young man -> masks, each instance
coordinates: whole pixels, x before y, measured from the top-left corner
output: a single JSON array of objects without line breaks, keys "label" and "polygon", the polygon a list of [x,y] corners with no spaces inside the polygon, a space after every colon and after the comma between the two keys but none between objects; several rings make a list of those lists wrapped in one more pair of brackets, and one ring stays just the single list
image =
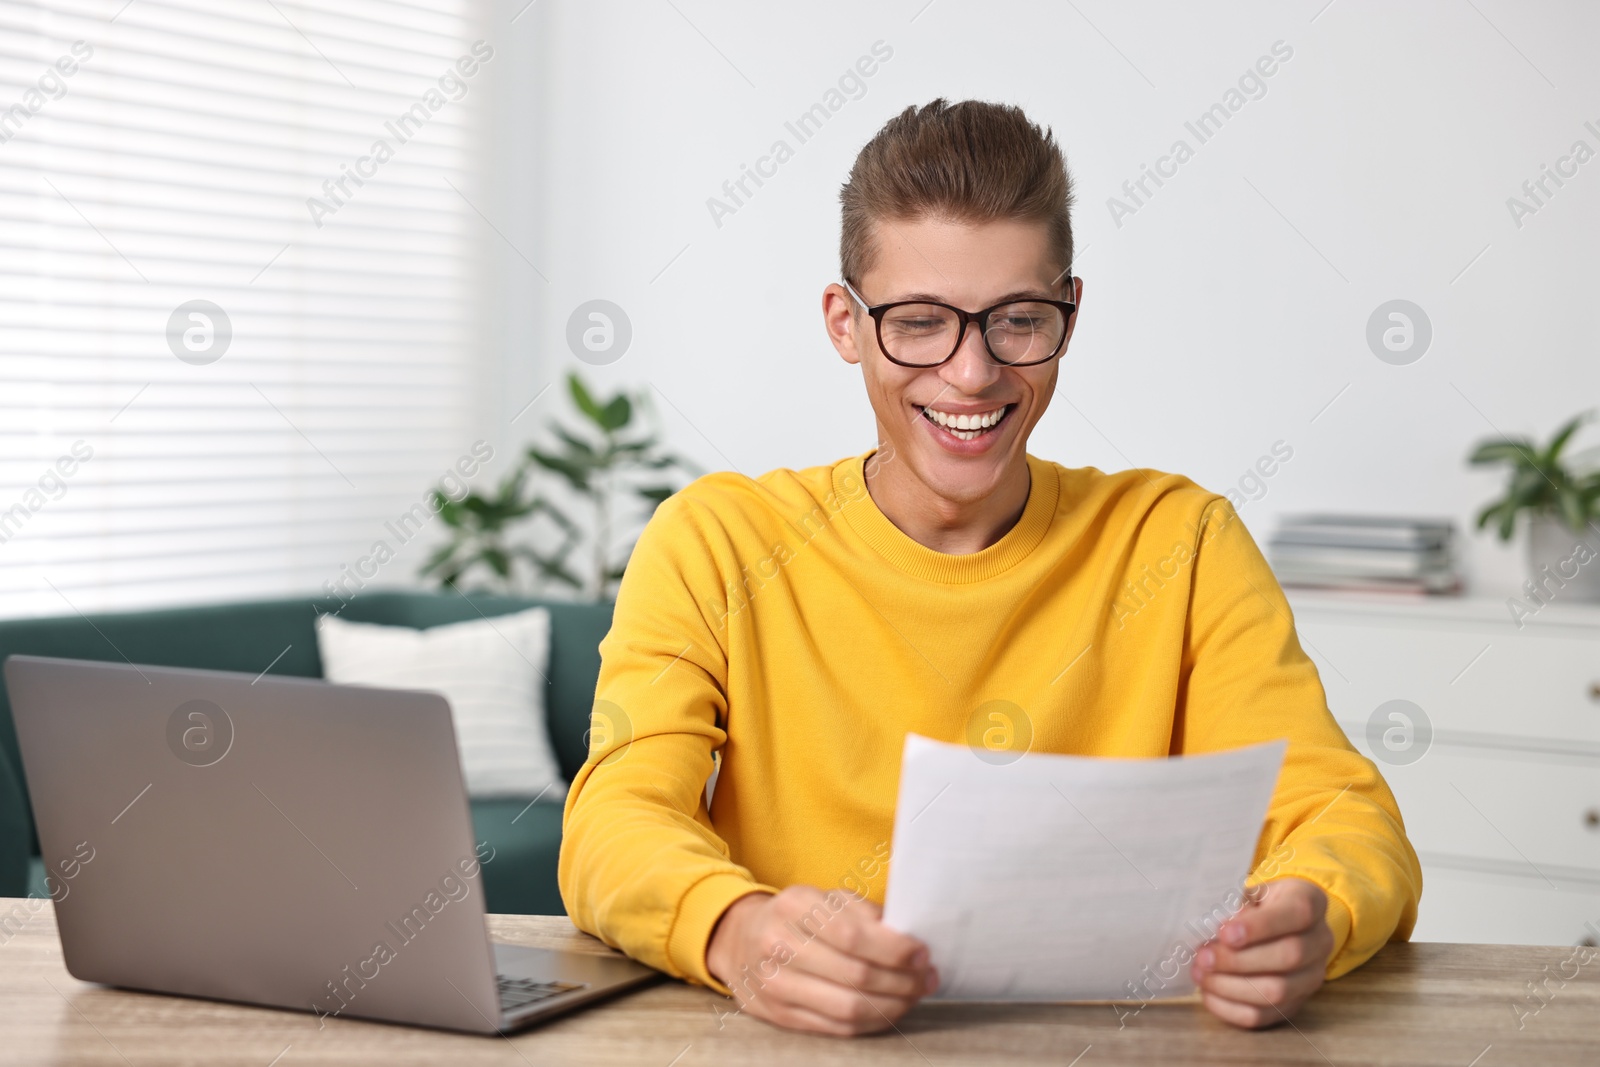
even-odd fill
[{"label": "young man", "polygon": [[1057,144],[1014,107],[938,100],[893,118],[860,153],[843,192],[842,280],[823,291],[825,327],[841,358],[860,367],[876,418],[876,449],[825,467],[703,477],[664,503],[646,529],[630,561],[602,653],[592,753],[568,794],[559,876],[573,922],[652,966],[734,995],[743,1010],[784,1027],[848,1035],[888,1027],[939,983],[925,946],[880,922],[903,741],[909,731],[956,743],[984,736],[995,701],[1007,701],[1014,727],[1002,746],[1095,756],[1161,758],[1288,738],[1288,752],[1257,850],[1252,897],[1191,962],[1207,1009],[1238,1027],[1263,1027],[1288,1019],[1318,987],[1412,930],[1422,881],[1390,789],[1336,726],[1275,579],[1226,500],[1170,473],[1071,469],[1026,454],[1027,438],[1049,405],[1084,293],[1071,268],[1070,181]]}]

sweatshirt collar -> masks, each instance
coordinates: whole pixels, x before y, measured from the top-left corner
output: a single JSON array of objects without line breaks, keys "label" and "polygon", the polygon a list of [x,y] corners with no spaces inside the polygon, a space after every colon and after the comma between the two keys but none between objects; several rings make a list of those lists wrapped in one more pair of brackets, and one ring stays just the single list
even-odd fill
[{"label": "sweatshirt collar", "polygon": [[1056,513],[1060,488],[1056,465],[1026,455],[1030,476],[1029,498],[1017,523],[996,543],[975,553],[953,554],[940,552],[916,542],[883,514],[869,494],[862,491],[865,484],[864,466],[875,452],[871,451],[836,464],[833,473],[834,492],[853,501],[844,511],[851,529],[891,565],[910,576],[946,584],[961,584],[981,581],[1002,574],[1029,556],[1043,540]]}]

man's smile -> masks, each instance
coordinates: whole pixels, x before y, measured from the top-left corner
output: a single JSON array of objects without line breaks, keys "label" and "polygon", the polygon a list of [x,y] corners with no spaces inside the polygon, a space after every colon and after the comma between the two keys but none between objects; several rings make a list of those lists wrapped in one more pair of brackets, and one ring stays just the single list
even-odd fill
[{"label": "man's smile", "polygon": [[989,433],[998,427],[1016,405],[1006,404],[986,410],[972,411],[951,411],[936,409],[930,406],[918,408],[925,419],[956,439],[970,441]]}]

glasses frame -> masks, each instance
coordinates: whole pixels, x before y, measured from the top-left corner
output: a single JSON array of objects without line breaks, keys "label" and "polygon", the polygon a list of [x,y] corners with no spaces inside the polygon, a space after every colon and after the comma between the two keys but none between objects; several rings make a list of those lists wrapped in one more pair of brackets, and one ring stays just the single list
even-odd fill
[{"label": "glasses frame", "polygon": [[[968,311],[943,302],[930,300],[907,300],[870,305],[856,290],[847,279],[841,279],[841,284],[873,320],[879,351],[891,362],[903,367],[925,369],[944,365],[961,349],[970,323],[978,326],[984,349],[991,361],[997,365],[1009,367],[1027,367],[1045,364],[1058,357],[1065,350],[1077,302],[1028,297],[1008,300],[978,311]],[[890,309],[910,305],[935,306],[952,311],[958,318],[960,326],[955,345],[947,356],[935,363],[907,363],[890,354],[882,338],[883,317]],[[990,316],[1002,308],[1024,302],[1035,302],[1053,305],[1063,313],[1066,323],[1061,340],[1054,351],[1040,359],[1012,362],[1001,359],[994,351],[988,340],[987,331]],[[1075,292],[1074,275],[1067,276],[1068,288]]]}]

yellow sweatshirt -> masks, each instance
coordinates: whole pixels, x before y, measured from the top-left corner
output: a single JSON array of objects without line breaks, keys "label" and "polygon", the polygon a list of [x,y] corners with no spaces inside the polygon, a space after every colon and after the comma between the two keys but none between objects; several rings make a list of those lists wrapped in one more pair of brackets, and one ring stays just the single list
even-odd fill
[{"label": "yellow sweatshirt", "polygon": [[[1327,976],[1343,974],[1413,928],[1422,877],[1393,796],[1372,762],[1355,751],[1329,713],[1317,671],[1299,645],[1285,596],[1227,500],[1169,473],[1066,468],[1029,456],[1030,494],[1020,521],[994,545],[966,556],[940,553],[911,540],[879,510],[866,490],[864,464],[894,462],[871,452],[827,466],[749,477],[728,473],[705,476],[665,501],[646,528],[627,567],[602,655],[588,761],[573,781],[565,806],[559,887],[574,924],[657,969],[727,992],[705,967],[707,941],[724,908],[746,893],[798,884],[851,889],[882,903],[905,734],[987,747],[1109,757],[1156,757],[1223,750],[1280,737],[1290,742],[1249,880],[1301,876],[1325,889],[1336,947]],[[704,797],[714,765],[719,767],[709,810]]]}]

